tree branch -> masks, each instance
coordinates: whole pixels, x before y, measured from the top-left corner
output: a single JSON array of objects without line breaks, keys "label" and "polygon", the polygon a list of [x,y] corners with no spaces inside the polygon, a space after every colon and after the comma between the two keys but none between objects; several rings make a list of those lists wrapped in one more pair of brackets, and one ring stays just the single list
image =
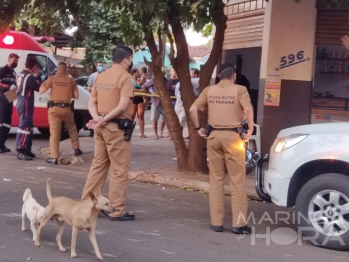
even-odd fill
[{"label": "tree branch", "polygon": [[173,37],[169,29],[168,19],[167,15],[166,15],[164,23],[164,29],[167,37],[168,37],[170,44],[170,52],[169,57],[172,63],[172,66],[175,67],[176,67],[175,53],[174,46],[174,42]]}]

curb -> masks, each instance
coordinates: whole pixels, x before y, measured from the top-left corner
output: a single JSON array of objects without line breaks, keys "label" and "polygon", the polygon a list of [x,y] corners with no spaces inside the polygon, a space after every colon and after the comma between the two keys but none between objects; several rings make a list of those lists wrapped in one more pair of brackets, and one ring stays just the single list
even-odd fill
[{"label": "curb", "polygon": [[[145,172],[129,172],[129,180],[138,182],[156,184],[184,189],[191,189],[197,191],[202,191],[208,194],[209,190],[209,182],[188,179],[169,177],[157,174]],[[229,196],[231,195],[230,191],[230,187],[228,185],[224,185],[224,195]],[[246,191],[248,198],[257,200],[261,200],[247,191]]]}]

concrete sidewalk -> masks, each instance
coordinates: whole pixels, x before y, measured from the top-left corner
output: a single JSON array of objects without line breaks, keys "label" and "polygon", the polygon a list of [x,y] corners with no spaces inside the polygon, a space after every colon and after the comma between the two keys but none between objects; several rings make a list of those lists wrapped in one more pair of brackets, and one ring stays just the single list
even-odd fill
[{"label": "concrete sidewalk", "polygon": [[[189,190],[208,191],[209,189],[209,178],[208,174],[181,172],[177,170],[177,162],[173,160],[176,156],[173,143],[167,136],[158,140],[154,140],[152,136],[148,136],[148,138],[140,138],[137,132],[132,139],[132,149],[131,166],[129,175],[129,179],[134,181],[157,184],[180,188],[185,188]],[[80,147],[84,153],[81,157],[82,161],[78,161],[78,163],[74,165],[74,168],[82,171],[88,172],[93,158],[94,148],[94,138],[82,137],[80,140]],[[254,173],[246,176],[246,190],[249,197],[254,199],[258,199],[255,189],[255,178]],[[69,139],[61,142],[60,147],[60,151],[66,154],[73,151]],[[228,184],[228,180],[226,175],[225,188],[225,194],[230,196],[230,188]]]}]

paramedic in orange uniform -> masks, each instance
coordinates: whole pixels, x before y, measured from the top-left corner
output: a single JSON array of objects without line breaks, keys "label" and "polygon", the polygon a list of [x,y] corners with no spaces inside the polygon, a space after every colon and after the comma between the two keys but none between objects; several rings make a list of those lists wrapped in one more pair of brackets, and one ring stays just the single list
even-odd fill
[{"label": "paramedic in orange uniform", "polygon": [[79,140],[77,131],[71,106],[71,98],[79,99],[79,95],[76,83],[72,77],[68,75],[67,66],[64,62],[59,62],[57,70],[57,74],[51,77],[41,85],[39,92],[41,94],[45,93],[49,89],[51,88],[50,98],[49,102],[48,119],[50,127],[50,157],[46,161],[47,163],[58,164],[59,150],[59,145],[62,126],[62,121],[64,122],[65,126],[68,130],[75,156],[83,154],[79,147]]},{"label": "paramedic in orange uniform", "polygon": [[[223,232],[224,216],[225,212],[224,207],[224,187],[225,165],[227,168],[231,193],[232,223],[232,232],[236,234],[251,234],[251,228],[246,225],[246,218],[248,206],[245,184],[246,169],[245,164],[245,152],[244,145],[237,128],[241,128],[241,124],[245,116],[248,123],[248,131],[243,137],[244,141],[248,141],[253,131],[253,108],[246,87],[234,84],[235,76],[235,68],[232,64],[226,63],[221,66],[219,72],[219,76],[221,80],[218,84],[205,88],[190,109],[190,114],[194,125],[200,136],[208,139],[207,146],[208,155],[210,166],[210,193],[209,198],[211,222],[211,229],[217,232]],[[206,137],[205,130],[199,126],[198,110],[202,111],[208,108],[208,123],[212,127],[212,131],[208,137]]]},{"label": "paramedic in orange uniform", "polygon": [[94,123],[93,127],[89,126],[89,128],[94,128],[95,148],[93,161],[87,179],[82,195],[82,201],[89,199],[88,193],[92,192],[96,195],[100,195],[108,173],[109,175],[109,199],[115,211],[112,213],[102,212],[112,221],[130,221],[135,219],[135,216],[126,212],[125,206],[128,184],[128,175],[130,163],[131,151],[131,145],[130,141],[126,141],[124,136],[125,132],[118,127],[117,121],[131,119],[133,93],[134,87],[132,83],[132,78],[128,71],[132,68],[133,50],[125,46],[119,46],[113,50],[113,66],[97,76],[93,86],[89,103],[89,111],[93,119],[90,123]]}]

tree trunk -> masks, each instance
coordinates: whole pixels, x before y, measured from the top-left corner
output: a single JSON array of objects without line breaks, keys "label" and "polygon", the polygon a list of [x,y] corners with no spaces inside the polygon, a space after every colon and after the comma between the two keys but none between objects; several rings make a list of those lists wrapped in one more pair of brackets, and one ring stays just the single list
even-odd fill
[{"label": "tree trunk", "polygon": [[163,73],[161,69],[161,50],[159,52],[155,43],[154,37],[152,32],[144,30],[145,34],[145,39],[148,45],[152,58],[151,62],[146,61],[147,64],[152,70],[154,82],[158,90],[163,108],[166,113],[167,123],[168,128],[173,140],[176,152],[179,170],[187,170],[188,150],[184,141],[179,120],[175,112],[170,95],[170,93],[167,89],[165,83]]},{"label": "tree trunk", "polygon": [[[190,139],[189,144],[188,161],[187,170],[197,172],[207,172],[208,170],[206,158],[206,154],[202,149],[205,145],[205,141],[197,133],[190,118],[189,110],[195,99],[194,93],[190,79],[189,70],[189,66],[183,66],[185,65],[189,65],[189,55],[184,30],[177,16],[176,10],[172,5],[171,10],[172,11],[167,13],[167,17],[172,30],[177,49],[177,57],[170,56],[171,63],[176,71],[180,82],[180,89],[187,119]],[[201,69],[200,76],[200,87],[201,91],[210,84],[212,73],[221,55],[224,38],[224,34],[226,27],[227,16],[224,13],[224,8],[225,4],[221,0],[217,2],[217,8],[213,18],[216,29],[213,45],[209,59]],[[205,127],[207,123],[207,114],[200,114],[200,123]]]},{"label": "tree trunk", "polygon": [[222,48],[224,40],[224,35],[226,28],[227,17],[224,13],[224,4],[221,0],[217,2],[217,8],[213,18],[213,21],[216,29],[211,52],[209,58],[206,63],[202,66],[200,74],[200,89],[201,91],[208,86],[209,86],[213,71],[217,64],[220,57],[222,53]]},{"label": "tree trunk", "polygon": [[[143,28],[145,34],[145,38],[152,56],[152,62],[146,62],[151,68],[154,75],[154,81],[159,91],[162,104],[166,114],[167,120],[168,128],[173,140],[178,160],[178,169],[195,172],[207,172],[208,168],[206,158],[206,153],[202,150],[206,143],[197,133],[190,118],[189,109],[196,99],[194,93],[190,78],[189,69],[189,54],[184,29],[180,22],[179,16],[175,8],[171,8],[171,12],[166,13],[165,29],[170,36],[167,21],[170,24],[174,40],[170,37],[171,45],[175,42],[177,49],[176,58],[173,54],[174,50],[172,45],[171,50],[170,59],[172,65],[176,71],[180,82],[180,88],[181,96],[187,118],[190,139],[189,142],[189,150],[186,146],[182,134],[178,118],[174,110],[169,93],[166,88],[161,69],[161,63],[160,54],[155,43],[154,37],[152,32]],[[201,70],[200,77],[200,87],[201,91],[209,85],[213,71],[221,55],[227,18],[224,12],[224,3],[220,0],[217,3],[217,9],[214,15],[214,23],[216,27],[214,42],[209,59]],[[201,123],[205,122],[201,120]]]},{"label": "tree trunk", "polygon": [[[222,53],[222,48],[224,40],[224,35],[226,28],[227,17],[224,12],[224,8],[225,4],[221,1],[217,1],[217,8],[213,18],[213,22],[215,26],[215,33],[212,47],[211,52],[209,58],[205,64],[201,67],[200,78],[200,91],[202,92],[206,87],[210,85],[210,82],[212,77],[212,73],[217,64]],[[207,110],[200,114],[200,125],[205,126],[208,124],[207,121]]]},{"label": "tree trunk", "polygon": [[172,64],[177,73],[180,84],[181,99],[182,99],[187,119],[190,140],[189,141],[189,147],[187,167],[187,171],[198,172],[207,172],[208,168],[207,169],[206,153],[202,150],[205,145],[204,139],[200,137],[196,131],[194,130],[194,126],[190,118],[189,109],[196,99],[191,82],[189,70],[189,54],[186,39],[183,28],[179,20],[174,17],[173,9],[171,9],[171,13],[168,13],[168,21],[171,26],[173,34],[177,49],[177,53],[176,57],[170,57]]}]

